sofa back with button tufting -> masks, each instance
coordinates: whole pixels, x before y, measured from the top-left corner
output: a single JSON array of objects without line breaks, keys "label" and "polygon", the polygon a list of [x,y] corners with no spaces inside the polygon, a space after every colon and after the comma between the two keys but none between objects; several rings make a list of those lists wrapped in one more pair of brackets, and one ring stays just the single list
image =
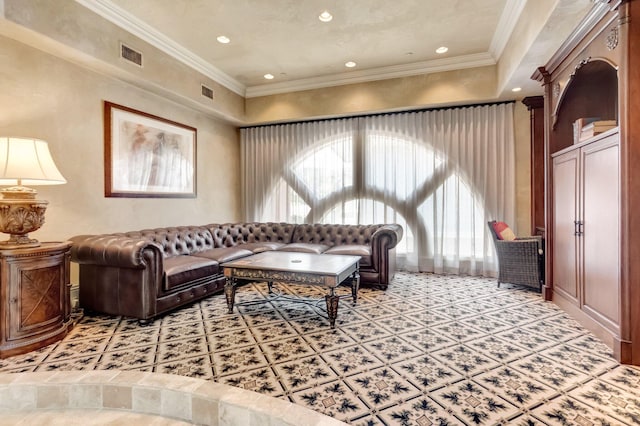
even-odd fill
[{"label": "sofa back with button tufting", "polygon": [[134,239],[143,239],[149,242],[156,243],[162,252],[164,258],[181,255],[188,255],[210,249],[214,247],[214,242],[211,233],[206,227],[196,226],[179,226],[177,227],[172,227],[149,229],[114,234],[128,237]]},{"label": "sofa back with button tufting", "polygon": [[370,245],[373,235],[382,225],[346,225],[324,224],[300,224],[295,226],[295,231],[292,238],[292,243],[300,243],[323,244],[332,247],[338,245]]},{"label": "sofa back with button tufting", "polygon": [[290,243],[294,229],[296,224],[266,222],[264,223],[250,222],[252,223],[238,223],[210,224],[205,226],[211,231],[215,247],[232,247],[237,245],[246,243],[267,242]]}]

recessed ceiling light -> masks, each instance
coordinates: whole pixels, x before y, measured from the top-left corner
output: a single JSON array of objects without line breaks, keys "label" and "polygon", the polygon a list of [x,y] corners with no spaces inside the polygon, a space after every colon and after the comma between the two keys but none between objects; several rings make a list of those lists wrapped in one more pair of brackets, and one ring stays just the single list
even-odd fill
[{"label": "recessed ceiling light", "polygon": [[230,42],[230,39],[227,37],[223,35],[221,35],[217,37],[217,40],[219,43],[226,44]]},{"label": "recessed ceiling light", "polygon": [[269,74],[265,74],[264,77],[264,78],[269,80],[274,79],[274,75],[267,73]]},{"label": "recessed ceiling light", "polygon": [[332,14],[325,10],[318,16],[318,19],[323,22],[330,22],[333,18]]},{"label": "recessed ceiling light", "polygon": [[514,92],[518,92],[522,90],[520,87],[516,87],[511,90]]},{"label": "recessed ceiling light", "polygon": [[352,61],[349,61],[345,63],[345,66],[349,68],[357,67],[356,66],[357,64],[356,63]]},{"label": "recessed ceiling light", "polygon": [[444,46],[442,46],[436,49],[436,53],[441,54],[446,53],[448,50],[448,48]]}]

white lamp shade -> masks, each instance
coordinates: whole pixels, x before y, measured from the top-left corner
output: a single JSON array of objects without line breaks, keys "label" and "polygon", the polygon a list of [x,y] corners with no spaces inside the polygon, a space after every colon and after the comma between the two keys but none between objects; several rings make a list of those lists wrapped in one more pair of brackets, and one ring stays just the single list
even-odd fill
[{"label": "white lamp shade", "polygon": [[67,182],[57,168],[51,156],[47,142],[41,140],[24,138],[10,137],[0,137],[0,185],[48,185],[63,184]]}]

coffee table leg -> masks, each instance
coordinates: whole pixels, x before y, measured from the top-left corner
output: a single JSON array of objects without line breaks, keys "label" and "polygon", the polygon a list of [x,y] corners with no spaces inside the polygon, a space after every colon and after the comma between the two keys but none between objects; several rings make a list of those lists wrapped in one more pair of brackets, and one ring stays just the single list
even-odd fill
[{"label": "coffee table leg", "polygon": [[224,287],[224,291],[228,307],[228,312],[229,314],[233,313],[233,308],[235,299],[236,283],[237,282],[236,278],[226,277],[226,282]]},{"label": "coffee table leg", "polygon": [[325,295],[326,304],[327,308],[327,312],[331,328],[335,328],[335,323],[337,316],[339,296],[335,295],[334,288],[330,288],[330,295]]},{"label": "coffee table leg", "polygon": [[358,270],[356,270],[353,275],[351,283],[351,287],[352,295],[353,305],[355,305],[357,301],[357,296],[359,288],[360,280],[360,276]]},{"label": "coffee table leg", "polygon": [[271,281],[269,281],[267,282],[268,286],[268,293],[271,294],[273,293],[272,286],[273,288],[273,282]]}]

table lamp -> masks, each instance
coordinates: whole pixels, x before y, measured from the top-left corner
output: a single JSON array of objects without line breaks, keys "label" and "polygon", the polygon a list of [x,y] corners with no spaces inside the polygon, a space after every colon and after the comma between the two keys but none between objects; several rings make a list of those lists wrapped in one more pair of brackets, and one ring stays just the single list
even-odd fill
[{"label": "table lamp", "polygon": [[0,242],[0,249],[8,249],[37,247],[41,244],[35,239],[29,238],[28,233],[39,229],[44,223],[44,215],[48,202],[43,200],[35,200],[37,191],[24,185],[53,185],[66,183],[65,179],[57,168],[50,154],[47,142],[31,138],[9,137],[0,137],[0,186],[14,185],[8,188],[1,189],[2,199],[0,199],[0,232],[10,234],[10,239]]}]

